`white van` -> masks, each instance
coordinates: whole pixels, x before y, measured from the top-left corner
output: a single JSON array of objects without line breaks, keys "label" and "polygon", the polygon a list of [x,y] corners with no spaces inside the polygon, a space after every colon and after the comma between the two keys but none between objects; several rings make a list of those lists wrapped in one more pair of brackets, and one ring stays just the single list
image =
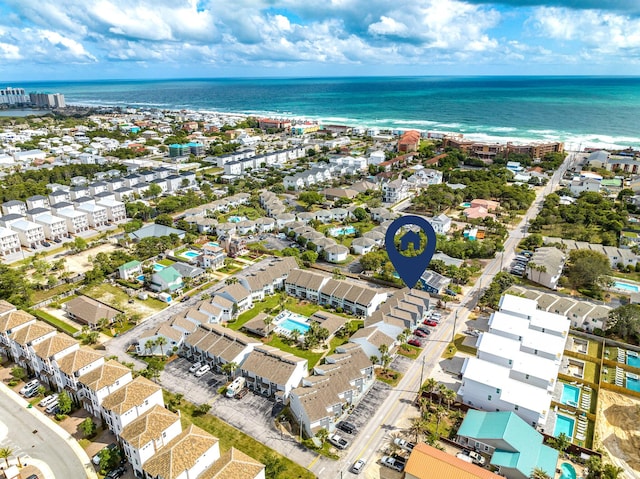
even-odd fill
[{"label": "white van", "polygon": [[238,392],[244,388],[246,383],[246,379],[243,377],[238,377],[228,386],[226,392],[226,396],[230,398],[234,397]]},{"label": "white van", "polygon": [[210,371],[210,366],[206,364],[202,366],[195,372],[195,377],[199,377],[198,378],[202,376],[206,373]]}]

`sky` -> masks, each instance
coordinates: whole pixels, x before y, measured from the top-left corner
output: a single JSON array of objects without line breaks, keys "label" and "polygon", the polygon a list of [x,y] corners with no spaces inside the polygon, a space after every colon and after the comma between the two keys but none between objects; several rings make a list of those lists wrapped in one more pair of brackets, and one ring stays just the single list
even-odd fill
[{"label": "sky", "polygon": [[483,0],[229,0],[0,0],[0,81],[29,81],[118,79],[233,77],[285,77],[415,75],[640,75],[640,0],[504,0],[496,2]]}]

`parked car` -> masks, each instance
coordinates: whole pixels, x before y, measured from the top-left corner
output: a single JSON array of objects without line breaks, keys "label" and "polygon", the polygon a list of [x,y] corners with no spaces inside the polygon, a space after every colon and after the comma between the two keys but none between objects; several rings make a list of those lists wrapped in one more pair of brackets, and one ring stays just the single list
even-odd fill
[{"label": "parked car", "polygon": [[427,336],[427,334],[420,330],[415,330],[413,334],[418,337],[421,338],[426,338]]},{"label": "parked car", "polygon": [[247,388],[243,388],[234,396],[236,400],[237,399],[241,399],[246,396],[249,391],[249,389]]},{"label": "parked car", "polygon": [[41,400],[38,406],[42,407],[46,407],[53,403],[53,402],[57,402],[58,398],[58,394],[54,394],[49,396],[48,396]]},{"label": "parked car", "polygon": [[32,474],[25,479],[39,479],[39,476],[36,474]]},{"label": "parked car", "polygon": [[188,295],[186,295],[182,297],[180,301],[183,302],[185,302],[189,300],[190,298],[190,296]]},{"label": "parked car", "polygon": [[349,445],[350,443],[346,439],[339,435],[334,433],[328,436],[328,441],[333,445],[339,449],[346,449]]},{"label": "parked car", "polygon": [[381,464],[385,466],[400,472],[404,469],[404,464],[393,457],[389,456],[383,456],[381,460]]},{"label": "parked car", "polygon": [[337,423],[336,427],[344,432],[345,432],[349,434],[354,434],[358,431],[357,430],[355,425],[349,422],[345,421],[341,421]]},{"label": "parked car", "polygon": [[447,295],[454,296],[454,297],[458,295],[457,294],[454,290],[449,289],[445,289],[445,292]]},{"label": "parked car", "polygon": [[420,331],[426,334],[427,335],[431,334],[431,329],[430,331],[427,327],[419,326],[414,333],[417,331]]},{"label": "parked car", "polygon": [[195,373],[202,365],[200,362],[196,362],[189,368],[189,372],[191,373]]},{"label": "parked car", "polygon": [[417,339],[410,339],[408,342],[408,344],[413,345],[411,346],[422,347],[423,346],[421,341]]},{"label": "parked car", "polygon": [[48,414],[55,415],[59,413],[60,411],[59,405],[57,401],[47,406],[49,407],[45,408],[45,412]]},{"label": "parked car", "polygon": [[464,449],[463,454],[469,457],[474,464],[481,465],[481,466],[485,465],[486,461],[485,457],[478,453],[478,452],[470,450],[465,450]]},{"label": "parked car", "polygon": [[28,382],[21,388],[20,393],[20,394],[24,395],[25,393],[33,388],[37,388],[40,384],[38,380],[39,379],[33,379]]},{"label": "parked car", "polygon": [[105,479],[117,479],[124,475],[126,471],[126,467],[124,466],[120,466],[115,469],[109,472],[105,477]]},{"label": "parked car", "polygon": [[39,385],[28,390],[24,395],[25,398],[30,398],[34,397],[38,395],[38,391]]},{"label": "parked car", "polygon": [[416,444],[408,441],[405,439],[398,437],[394,439],[394,444],[395,444],[404,449],[410,451],[414,448]]},{"label": "parked car", "polygon": [[423,324],[428,325],[426,326],[436,327],[439,323],[433,320],[430,319],[426,319]]},{"label": "parked car", "polygon": [[111,443],[103,448],[98,453],[93,456],[92,461],[94,465],[99,465],[100,463],[100,453],[104,450],[108,450],[112,452],[116,450],[118,446],[115,443]]},{"label": "parked car", "polygon": [[195,377],[200,377],[210,371],[210,366],[206,364],[202,366],[195,372]]},{"label": "parked car", "polygon": [[364,469],[365,465],[365,460],[361,459],[359,459],[352,465],[351,470],[351,472],[355,474],[359,474]]},{"label": "parked car", "polygon": [[42,245],[45,247],[50,247],[51,245],[50,243],[45,241],[46,242],[42,242]]}]

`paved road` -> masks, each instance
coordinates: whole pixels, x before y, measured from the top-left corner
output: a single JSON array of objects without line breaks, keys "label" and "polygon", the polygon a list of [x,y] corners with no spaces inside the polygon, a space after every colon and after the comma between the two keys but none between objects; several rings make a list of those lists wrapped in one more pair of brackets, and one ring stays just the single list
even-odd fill
[{"label": "paved road", "polygon": [[557,187],[565,171],[575,160],[575,153],[571,153],[544,188],[539,190],[535,200],[518,225],[510,231],[509,236],[505,243],[505,252],[495,258],[487,265],[479,279],[461,300],[457,309],[445,318],[429,337],[426,346],[418,358],[413,362],[396,388],[391,391],[380,409],[380,413],[367,424],[354,440],[347,453],[336,463],[328,465],[323,461],[316,467],[310,468],[320,477],[348,477],[354,477],[348,470],[355,460],[362,457],[371,468],[371,462],[379,459],[381,450],[387,445],[390,434],[401,431],[396,427],[405,412],[405,408],[413,403],[422,381],[429,377],[449,341],[458,333],[465,329],[469,312],[475,308],[484,288],[488,286],[495,275],[502,267],[508,265],[517,245],[526,234],[526,226],[539,212],[545,197]]},{"label": "paved road", "polygon": [[0,431],[5,426],[8,432],[6,438],[0,438],[0,447],[10,447],[15,455],[19,455],[23,464],[29,464],[33,458],[37,461],[33,464],[41,469],[45,477],[42,479],[66,479],[87,477],[85,468],[70,446],[64,441],[45,424],[39,420],[22,406],[7,397],[4,392],[0,392],[1,397],[0,404]]}]

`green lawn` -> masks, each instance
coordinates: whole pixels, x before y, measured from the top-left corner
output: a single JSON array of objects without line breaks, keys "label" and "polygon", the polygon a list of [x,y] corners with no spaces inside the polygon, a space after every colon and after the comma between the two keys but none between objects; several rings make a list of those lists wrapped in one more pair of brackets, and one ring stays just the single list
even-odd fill
[{"label": "green lawn", "polygon": [[394,387],[401,381],[402,375],[400,372],[390,369],[386,370],[386,371],[381,368],[376,368],[375,370],[376,378],[381,381]]},{"label": "green lawn", "polygon": [[[182,420],[190,422],[208,432],[219,439],[221,452],[225,452],[233,446],[261,462],[266,462],[270,458],[276,458],[285,468],[276,478],[289,478],[312,479],[316,477],[309,471],[244,433],[211,414],[199,415],[194,415],[195,405],[182,400],[180,407]],[[173,396],[170,392],[164,391],[164,397],[166,404]]]},{"label": "green lawn", "polygon": [[410,344],[405,344],[400,349],[399,347],[398,352],[401,356],[402,355],[411,359],[416,359],[419,355],[421,351],[421,349],[415,346],[409,345]]},{"label": "green lawn", "polygon": [[163,259],[156,261],[157,263],[168,267],[168,266],[172,266],[175,262],[171,260],[164,258],[166,259]]},{"label": "green lawn", "polygon": [[278,295],[273,295],[268,297],[263,301],[254,303],[254,307],[251,309],[240,314],[236,320],[228,324],[229,328],[234,330],[238,330],[247,322],[255,317],[261,312],[267,309],[271,309],[278,306]]},{"label": "green lawn", "polygon": [[141,310],[147,311],[151,314],[163,310],[167,304],[154,298],[150,298],[143,301],[133,297],[133,303],[128,303],[130,298],[123,290],[116,286],[106,283],[102,283],[97,285],[91,286],[83,289],[82,293],[88,296],[96,299],[117,309],[123,310],[127,316],[141,312]]},{"label": "green lawn", "polygon": [[302,358],[307,359],[309,371],[316,365],[323,355],[324,353],[321,352],[317,353],[310,351],[301,349],[287,344],[279,337],[275,335],[272,335],[267,343],[268,344],[281,350]]},{"label": "green lawn", "polygon": [[455,336],[453,343],[449,343],[442,355],[442,358],[449,359],[455,356],[456,352],[459,351],[475,356],[477,351],[477,349],[473,347],[465,346],[462,344],[467,336],[463,334],[459,334]]},{"label": "green lawn", "polygon": [[585,366],[583,376],[584,380],[588,381],[592,383],[598,383],[599,375],[599,367],[594,363],[589,361],[585,361]]},{"label": "green lawn", "polygon": [[59,330],[68,334],[72,336],[78,332],[78,329],[55,317],[50,314],[43,311],[37,310],[31,311],[37,318],[42,320],[55,327]]},{"label": "green lawn", "polygon": [[34,304],[40,303],[40,302],[54,297],[60,294],[70,291],[76,287],[77,287],[77,284],[71,283],[62,284],[53,288],[45,290],[37,290],[33,291],[31,298]]}]

